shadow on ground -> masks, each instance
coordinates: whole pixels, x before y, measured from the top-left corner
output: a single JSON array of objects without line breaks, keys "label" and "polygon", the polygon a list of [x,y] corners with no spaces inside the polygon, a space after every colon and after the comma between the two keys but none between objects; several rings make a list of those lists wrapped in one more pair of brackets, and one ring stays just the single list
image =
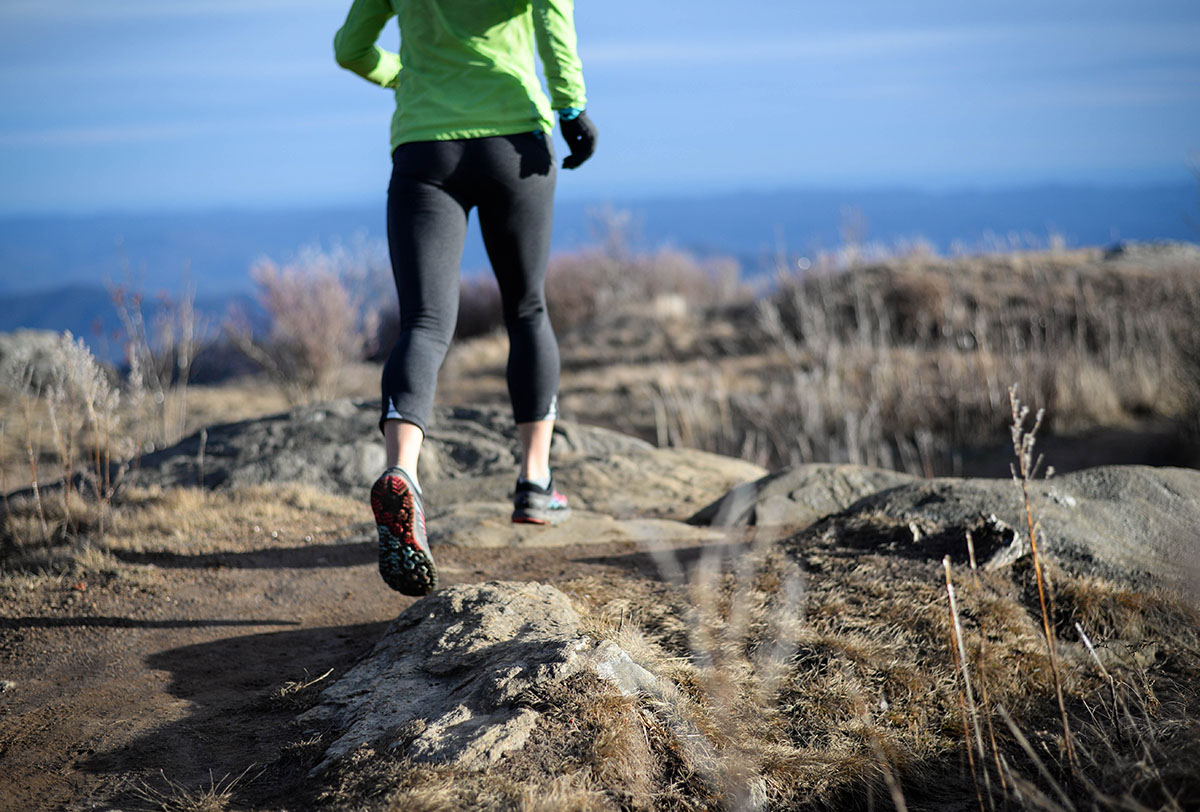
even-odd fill
[{"label": "shadow on ground", "polygon": [[251,569],[303,569],[327,567],[349,567],[370,564],[376,562],[377,548],[374,542],[347,542],[335,544],[312,544],[290,547],[275,547],[239,552],[223,552],[191,555],[166,552],[137,552],[122,550],[109,550],[113,556],[126,563],[177,569],[211,569],[216,568]]},{"label": "shadow on ground", "polygon": [[299,626],[299,622],[286,620],[230,619],[175,619],[147,620],[116,616],[95,616],[49,617],[28,616],[0,618],[0,629],[51,628],[73,627],[78,628],[180,629],[191,628],[253,626]]},{"label": "shadow on ground", "polygon": [[[146,776],[145,783],[154,789],[167,790],[165,779],[189,789],[206,788],[226,775],[233,777],[249,770],[235,790],[237,804],[255,806],[279,796],[301,781],[311,766],[305,758],[281,759],[281,750],[296,738],[291,723],[299,711],[297,706],[315,696],[316,688],[281,698],[278,690],[289,682],[304,682],[334,669],[331,679],[349,667],[378,641],[387,623],[382,622],[255,634],[169,649],[146,658],[147,667],[171,673],[170,694],[190,704],[190,711],[184,718],[165,724],[117,749],[92,756],[80,768],[99,776],[117,779],[130,774]],[[108,801],[111,809],[124,808],[137,800],[133,790],[126,785],[126,789]]]}]

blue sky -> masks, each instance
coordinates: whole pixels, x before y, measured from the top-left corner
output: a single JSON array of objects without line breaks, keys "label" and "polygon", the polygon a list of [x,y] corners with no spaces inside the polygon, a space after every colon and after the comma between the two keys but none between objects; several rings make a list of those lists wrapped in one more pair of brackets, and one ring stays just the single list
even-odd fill
[{"label": "blue sky", "polygon": [[[743,3],[577,0],[576,15],[593,117],[602,132],[596,159],[560,180],[560,195],[579,198],[784,187],[906,186],[940,188],[1058,182],[1129,183],[1188,180],[1188,157],[1200,151],[1200,4],[1192,0],[1072,0],[978,4],[932,0],[869,0],[840,4],[763,0]],[[349,4],[322,0],[6,0],[0,7],[0,213],[332,205],[382,200],[387,182],[391,95],[336,67],[330,44]],[[395,48],[399,35],[392,25],[381,42]]]}]

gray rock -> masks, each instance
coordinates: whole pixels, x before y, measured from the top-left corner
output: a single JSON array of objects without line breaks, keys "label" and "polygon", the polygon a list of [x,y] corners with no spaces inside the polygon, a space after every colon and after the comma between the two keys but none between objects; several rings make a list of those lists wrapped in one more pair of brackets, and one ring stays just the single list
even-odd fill
[{"label": "gray rock", "polygon": [[1104,262],[1143,267],[1151,267],[1200,265],[1200,245],[1183,241],[1162,240],[1158,241],[1122,241],[1106,249],[1103,256]]},{"label": "gray rock", "polygon": [[[374,403],[340,400],[301,408],[275,416],[209,427],[169,448],[147,455],[123,479],[135,485],[231,487],[272,482],[296,482],[351,496],[362,496],[384,467],[384,453],[377,425],[378,413]],[[574,507],[622,517],[684,518],[698,505],[738,483],[760,477],[765,469],[739,460],[687,449],[656,449],[641,440],[600,428],[560,421],[556,424],[552,450],[557,485],[569,496]],[[437,408],[421,458],[421,476],[431,517],[441,507],[510,497],[518,468],[518,437],[509,412],[496,408]],[[498,501],[488,507],[492,515],[507,519],[512,506]],[[630,533],[641,534],[644,528],[631,528]],[[500,545],[494,537],[485,543]]]},{"label": "gray rock", "polygon": [[697,543],[718,542],[726,539],[726,534],[716,529],[701,528],[674,521],[655,519],[618,519],[606,514],[574,509],[570,521],[551,527],[543,527],[512,523],[509,517],[512,508],[510,503],[470,502],[452,504],[444,508],[432,510],[428,516],[429,539],[431,544],[479,548],[518,547],[557,547],[589,543],[630,542],[652,544],[673,540],[686,539]]},{"label": "gray rock", "polygon": [[658,692],[660,682],[613,643],[593,640],[580,632],[580,619],[565,594],[545,584],[493,582],[451,587],[415,603],[395,620],[374,650],[322,693],[319,704],[301,716],[299,722],[330,727],[336,737],[314,772],[319,772],[361,744],[400,752],[415,761],[452,765],[471,770],[487,769],[506,753],[523,748],[541,715],[522,700],[534,695],[554,696],[555,684],[577,673],[589,672],[628,696],[639,691]]},{"label": "gray rock", "polygon": [[705,502],[739,484],[756,480],[766,474],[766,469],[745,461],[692,449],[658,449],[647,446],[619,453],[555,458],[555,479],[576,505],[620,518],[649,516],[684,520]]},{"label": "gray rock", "polygon": [[844,509],[861,499],[882,490],[914,481],[913,477],[892,471],[852,465],[808,464],[773,473],[737,487],[693,515],[688,522],[716,527],[786,525],[804,526]]},{"label": "gray rock", "polygon": [[[143,457],[125,479],[136,484],[222,488],[270,482],[298,482],[341,493],[361,494],[384,468],[384,454],[377,424],[379,411],[374,403],[341,400],[304,407],[267,418],[211,426],[171,447]],[[503,409],[440,409],[436,410],[423,454],[421,475],[424,484],[467,477],[502,476],[508,485],[516,472],[517,434],[510,415]],[[650,449],[643,441],[598,428],[562,423],[555,427],[554,455],[600,455]]]},{"label": "gray rock", "polygon": [[[1112,578],[1140,587],[1161,586],[1192,591],[1200,581],[1200,470],[1111,465],[1032,482],[1030,493],[1034,517],[1040,524],[1040,549],[1068,571]],[[973,529],[979,558],[999,567],[1029,552],[1027,522],[1019,487],[1010,479],[909,479],[858,500],[844,511],[828,516],[812,529],[841,543],[875,551],[906,555],[966,557],[965,532]]]}]

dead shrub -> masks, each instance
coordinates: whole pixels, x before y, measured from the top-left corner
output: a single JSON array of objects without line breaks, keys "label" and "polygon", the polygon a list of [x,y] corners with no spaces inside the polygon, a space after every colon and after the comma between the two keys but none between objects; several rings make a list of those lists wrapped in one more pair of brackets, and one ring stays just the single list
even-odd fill
[{"label": "dead shrub", "polygon": [[[29,467],[29,492],[9,495],[4,460],[0,460],[0,480],[4,481],[4,517],[0,546],[9,562],[36,560],[45,550],[65,542],[74,543],[88,530],[103,535],[108,518],[110,502],[138,441],[121,426],[120,389],[83,341],[66,332],[57,338],[54,365],[45,370],[45,383],[36,383],[32,360],[15,355],[6,359],[4,374],[6,391],[19,402],[26,460]],[[54,464],[48,471],[41,466],[43,456],[39,446],[48,433],[52,443]]]},{"label": "dead shrub", "polygon": [[687,253],[669,249],[646,253],[634,253],[610,247],[605,249],[595,248],[552,257],[546,283],[548,308],[556,330],[566,332],[576,327],[634,311],[649,316],[661,315],[668,297],[678,300],[669,307],[699,312],[747,294],[739,279],[740,272],[736,263],[726,257],[702,261]]},{"label": "dead shrub", "polygon": [[[1063,434],[1134,425],[1144,420],[1199,424],[1200,380],[1192,320],[1200,301],[1200,275],[1194,267],[1153,270],[1105,265],[1094,254],[1066,253],[943,260],[924,258],[788,276],[750,311],[725,311],[740,323],[741,341],[709,344],[711,351],[692,363],[661,366],[636,387],[622,426],[667,445],[691,446],[745,458],[771,468],[808,462],[847,462],[889,467],[924,476],[960,473],[965,455],[1002,447],[1008,409],[1007,388],[1014,381],[1046,408],[1046,429]],[[762,359],[752,373],[732,365],[737,357]]]},{"label": "dead shrub", "polygon": [[334,255],[311,250],[294,263],[281,268],[266,258],[252,268],[251,274],[259,290],[260,301],[270,321],[265,337],[257,337],[244,316],[228,320],[225,326],[226,334],[243,353],[263,368],[292,404],[331,397],[336,393],[341,373],[349,364],[365,357],[376,332],[374,311],[366,311],[354,298]]},{"label": "dead shrub", "polygon": [[163,291],[158,296],[153,318],[148,319],[143,307],[144,295],[139,284],[127,273],[131,280],[125,284],[110,286],[109,293],[122,325],[125,362],[128,368],[125,385],[128,395],[130,416],[141,428],[139,440],[146,451],[173,444],[182,438],[187,421],[189,385],[195,360],[207,343],[209,321],[195,310],[195,286],[185,283],[182,295],[175,297]]},{"label": "dead shrub", "polygon": [[455,337],[463,339],[488,334],[503,328],[504,324],[500,290],[494,278],[488,275],[462,280],[460,285],[459,306]]}]

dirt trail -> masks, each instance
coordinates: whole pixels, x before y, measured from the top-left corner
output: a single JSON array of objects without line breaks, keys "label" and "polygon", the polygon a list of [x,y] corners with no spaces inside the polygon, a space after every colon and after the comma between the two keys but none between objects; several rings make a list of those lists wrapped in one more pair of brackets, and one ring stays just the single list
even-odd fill
[{"label": "dirt trail", "polygon": [[[132,584],[124,577],[101,583],[48,582],[4,596],[0,630],[0,678],[12,682],[0,696],[0,811],[129,809],[107,801],[125,799],[139,780],[164,788],[160,774],[187,788],[207,787],[211,779],[276,762],[294,732],[287,726],[297,711],[270,697],[286,682],[343,670],[375,643],[387,624],[412,601],[387,589],[377,575],[372,538],[350,534],[338,541],[301,547],[203,555],[126,555],[140,565]],[[624,542],[548,549],[444,549],[437,551],[442,584],[504,579],[559,581],[587,574],[627,574],[636,545]],[[266,809],[304,775],[277,766],[239,791],[239,800]]]}]

